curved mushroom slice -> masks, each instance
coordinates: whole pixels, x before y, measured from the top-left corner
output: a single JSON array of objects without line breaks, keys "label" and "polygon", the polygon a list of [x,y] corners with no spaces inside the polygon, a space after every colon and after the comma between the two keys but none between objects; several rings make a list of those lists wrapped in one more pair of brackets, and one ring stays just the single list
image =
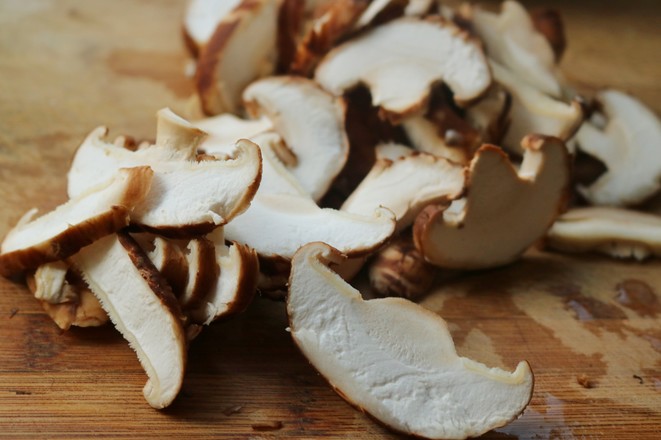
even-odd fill
[{"label": "curved mushroom slice", "polygon": [[227,17],[234,8],[240,4],[242,0],[191,0],[189,3],[185,13],[183,24],[184,39],[190,51],[197,56],[210,39],[220,22]]},{"label": "curved mushroom slice", "polygon": [[[74,196],[90,185],[121,167],[144,165],[150,165],[154,173],[151,189],[142,202],[137,205],[131,215],[131,223],[169,235],[183,235],[199,232],[205,232],[225,223],[247,208],[259,184],[261,176],[261,157],[258,146],[247,140],[238,140],[233,154],[222,160],[192,161],[185,158],[196,153],[199,140],[204,134],[182,119],[182,123],[177,126],[159,124],[159,131],[156,144],[135,151],[131,151],[107,142],[101,138],[108,131],[104,128],[95,129],[78,149],[68,175],[70,196]],[[169,134],[164,137],[162,130]],[[159,112],[159,122],[163,119]]]},{"label": "curved mushroom slice", "polygon": [[163,274],[174,293],[177,297],[183,296],[188,283],[189,273],[188,260],[179,245],[170,240],[155,236],[153,239],[153,249],[146,251],[148,256],[158,271]]},{"label": "curved mushroom slice", "polygon": [[345,108],[343,100],[335,98],[323,90],[313,81],[299,77],[283,76],[262,79],[250,85],[245,91],[243,97],[248,111],[254,115],[262,114],[268,117],[273,123],[275,131],[280,135],[296,158],[296,163],[288,168],[299,181],[304,189],[316,200],[321,199],[345,164],[349,153],[349,145],[344,126],[345,120]]},{"label": "curved mushroom slice", "polygon": [[555,75],[555,55],[551,46],[545,37],[536,30],[532,20],[523,6],[515,1],[504,1],[502,5],[500,14],[492,13],[477,7],[470,8],[469,17],[474,29],[486,46],[487,53],[491,58],[504,65],[517,75],[523,81],[538,90],[549,95],[557,97],[561,96],[561,86]]},{"label": "curved mushroom slice", "polygon": [[583,120],[583,112],[581,104],[575,99],[568,104],[550,97],[523,82],[516,76],[498,63],[491,61],[492,70],[495,80],[503,86],[512,96],[510,115],[510,124],[502,142],[504,147],[517,154],[523,154],[524,150],[520,148],[521,140],[528,134],[535,133],[557,137],[564,141],[569,139],[576,131]]},{"label": "curved mushroom slice", "polygon": [[[370,172],[343,205],[341,210],[355,214],[368,215],[380,206],[390,209],[395,214],[398,231],[410,225],[421,210],[428,204],[458,198],[464,189],[464,168],[454,164],[443,158],[423,153],[416,153],[393,160],[379,158]],[[377,148],[377,157],[381,147]]]},{"label": "curved mushroom slice", "polygon": [[210,291],[198,307],[187,312],[194,322],[207,325],[218,318],[227,317],[242,312],[251,302],[255,294],[259,271],[259,264],[257,255],[253,249],[238,243],[233,243],[229,246],[225,244],[224,235],[222,228],[218,228],[213,232],[205,237],[213,243],[215,250],[215,260],[220,269],[219,275],[216,279]]},{"label": "curved mushroom slice", "polygon": [[200,305],[213,287],[220,273],[220,269],[216,261],[215,247],[213,243],[205,238],[194,238],[188,243],[186,256],[188,271],[188,280],[182,296],[178,299],[183,309],[194,308]]},{"label": "curved mushroom slice", "polygon": [[213,35],[200,54],[196,74],[196,86],[204,113],[211,115],[219,114],[224,112],[237,113],[241,105],[241,94],[246,86],[257,78],[271,74],[275,70],[277,59],[277,44],[279,5],[278,0],[244,0],[228,16],[219,23]]},{"label": "curved mushroom slice", "polygon": [[193,125],[209,134],[198,147],[206,153],[214,155],[220,158],[219,154],[227,154],[228,150],[233,150],[237,139],[247,139],[252,140],[257,136],[265,132],[272,130],[273,125],[269,119],[265,117],[253,120],[245,120],[231,114],[224,114],[192,122]]},{"label": "curved mushroom slice", "polygon": [[332,263],[340,263],[342,259],[337,251],[322,243],[312,243],[299,250],[293,259],[287,307],[292,337],[313,366],[325,377],[341,397],[395,430],[425,438],[444,439],[473,437],[506,424],[520,415],[530,400],[533,389],[533,375],[527,362],[521,361],[513,373],[490,367],[457,355],[446,323],[437,315],[403,298],[388,298],[363,301],[359,293],[327,267]]},{"label": "curved mushroom slice", "polygon": [[652,256],[661,257],[661,217],[651,214],[616,208],[600,207],[591,207],[573,209],[559,217],[547,233],[545,244],[551,248],[566,252],[586,252],[595,251],[618,258],[634,258],[638,260],[643,260]]},{"label": "curved mushroom slice", "polygon": [[373,104],[382,108],[394,123],[425,108],[432,85],[442,79],[454,93],[454,99],[458,101],[469,101],[481,95],[492,82],[488,64],[478,44],[471,40],[454,25],[439,18],[423,20],[411,18],[402,18],[387,23],[341,45],[330,52],[321,62],[315,73],[316,80],[326,89],[337,96],[363,82],[371,91]]},{"label": "curved mushroom slice", "polygon": [[186,360],[186,336],[182,323],[183,316],[170,287],[139,246],[128,234],[122,233],[104,238],[83,249],[71,259],[110,317],[115,326],[136,352],[139,360],[149,378],[143,390],[147,402],[153,407],[159,409],[166,407],[175,399],[182,385]]},{"label": "curved mushroom slice", "polygon": [[613,90],[600,92],[597,99],[601,102],[606,119],[606,124],[602,131],[594,122],[585,122],[576,135],[579,149],[603,162],[608,169],[598,180],[588,187],[578,187],[581,194],[593,204],[612,205],[630,205],[642,202],[661,189],[661,123],[651,110],[629,95]]},{"label": "curved mushroom slice", "polygon": [[496,146],[486,145],[479,150],[471,163],[467,178],[467,197],[453,201],[449,206],[427,206],[416,219],[414,227],[414,242],[426,260],[440,267],[460,269],[482,269],[505,265],[517,259],[529,246],[542,237],[562,210],[568,197],[570,174],[569,156],[564,145],[559,139],[534,135],[529,135],[521,143],[526,152],[518,173],[513,167],[505,153]]},{"label": "curved mushroom slice", "polygon": [[249,210],[225,226],[225,234],[228,239],[250,246],[261,256],[291,258],[299,247],[307,243],[315,241],[325,241],[339,249],[346,255],[357,256],[363,255],[379,247],[392,235],[395,225],[393,213],[385,209],[379,209],[370,216],[358,215],[319,207],[309,198],[287,194],[257,194]]},{"label": "curved mushroom slice", "polygon": [[32,277],[29,277],[28,287],[32,290],[36,299],[45,301],[54,304],[75,300],[75,293],[70,289],[65,289],[65,280],[70,267],[63,261],[54,261],[39,266]]},{"label": "curved mushroom slice", "polygon": [[90,189],[87,193],[74,198],[39,218],[33,219],[36,210],[29,211],[13,229],[9,231],[0,248],[0,275],[11,276],[39,266],[44,263],[65,259],[82,248],[100,238],[117,231],[128,225],[131,210],[142,201],[150,190],[153,173],[148,166],[127,169],[120,169],[110,181]]}]

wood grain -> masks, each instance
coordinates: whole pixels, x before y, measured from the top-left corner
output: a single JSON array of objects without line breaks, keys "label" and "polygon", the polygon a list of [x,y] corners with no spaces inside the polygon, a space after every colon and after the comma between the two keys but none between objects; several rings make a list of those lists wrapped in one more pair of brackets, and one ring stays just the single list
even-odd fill
[{"label": "wood grain", "polygon": [[[352,408],[331,391],[290,342],[283,304],[258,298],[244,315],[209,327],[192,344],[184,388],[172,408],[159,412],[148,407],[141,394],[146,377],[131,350],[112,327],[59,331],[22,284],[0,279],[0,438],[88,438],[94,436],[116,438],[398,438]],[[421,303],[449,320],[459,353],[498,367],[513,368],[520,359],[529,360],[536,374],[536,390],[530,407],[519,420],[483,438],[574,438],[658,438],[661,422],[661,331],[658,296],[661,291],[661,262],[616,262],[600,257],[570,257],[531,251],[524,260],[505,269],[449,277]],[[31,0],[0,3],[0,236],[4,234],[30,206],[49,209],[65,200],[65,176],[73,150],[92,128],[107,123],[114,135],[126,133],[142,139],[153,137],[156,110],[166,105],[183,113],[191,88],[185,74],[186,56],[179,29],[182,1]],[[552,4],[565,12],[569,47],[562,65],[567,78],[588,94],[605,85],[629,90],[661,114],[660,9],[658,1],[603,2],[562,0]],[[627,280],[639,280],[651,288],[655,302],[647,305],[648,314],[617,302],[618,285]]]}]

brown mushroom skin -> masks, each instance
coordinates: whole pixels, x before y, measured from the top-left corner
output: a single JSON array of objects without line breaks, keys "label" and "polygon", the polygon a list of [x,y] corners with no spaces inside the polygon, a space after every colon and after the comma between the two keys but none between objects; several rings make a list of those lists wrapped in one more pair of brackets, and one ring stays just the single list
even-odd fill
[{"label": "brown mushroom skin", "polygon": [[560,13],[555,9],[539,7],[530,11],[530,16],[537,31],[546,38],[554,52],[556,64],[559,63],[565,51],[567,45],[566,40],[563,21]]},{"label": "brown mushroom skin", "polygon": [[380,297],[402,297],[414,301],[420,298],[429,291],[436,277],[437,268],[425,261],[423,256],[415,247],[410,233],[405,233],[377,252],[369,267],[369,280],[373,293]]}]

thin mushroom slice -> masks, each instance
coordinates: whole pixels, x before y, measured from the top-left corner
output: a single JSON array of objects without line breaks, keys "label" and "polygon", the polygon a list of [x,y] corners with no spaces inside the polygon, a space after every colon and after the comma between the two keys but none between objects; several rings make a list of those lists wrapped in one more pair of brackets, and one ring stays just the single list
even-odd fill
[{"label": "thin mushroom slice", "polygon": [[492,82],[488,64],[479,45],[471,40],[454,25],[439,18],[422,20],[408,17],[391,21],[341,45],[327,54],[316,70],[315,79],[326,89],[337,96],[363,82],[371,90],[373,104],[380,107],[394,123],[406,117],[419,112],[426,107],[432,85],[443,80],[453,92],[455,100],[461,102],[470,101],[480,96]]},{"label": "thin mushroom slice", "polygon": [[71,258],[94,294],[98,298],[114,324],[136,353],[149,379],[142,391],[147,401],[154,408],[161,409],[170,405],[177,395],[182,385],[186,361],[186,336],[182,322],[183,316],[176,299],[164,278],[155,268],[139,245],[127,234],[121,233],[104,238],[85,248]]},{"label": "thin mushroom slice", "polygon": [[226,112],[237,114],[241,106],[241,94],[246,86],[258,78],[271,74],[275,70],[277,59],[277,43],[279,10],[280,2],[276,0],[243,0],[233,11],[220,22],[211,38],[200,54],[196,74],[196,87],[204,112],[210,116]]},{"label": "thin mushroom slice", "polygon": [[514,372],[488,367],[470,359],[458,356],[446,324],[438,315],[402,298],[388,298],[365,301],[358,292],[329,269],[328,265],[341,263],[342,257],[338,251],[323,243],[312,243],[299,250],[293,259],[287,303],[290,331],[293,339],[310,362],[328,381],[341,397],[395,430],[429,439],[460,439],[476,436],[506,424],[518,417],[529,403],[533,389],[533,375],[528,362],[521,361]]},{"label": "thin mushroom slice", "polygon": [[[392,160],[388,159],[378,159],[373,168],[342,206],[342,211],[364,215],[368,215],[380,206],[388,208],[395,214],[398,231],[411,225],[416,216],[426,205],[456,198],[461,194],[464,188],[464,168],[443,158],[423,153],[415,153]],[[379,146],[377,150],[377,157],[381,155]]]},{"label": "thin mushroom slice", "polygon": [[194,308],[200,305],[213,287],[220,273],[220,269],[216,261],[215,248],[214,243],[202,237],[191,239],[186,249],[186,253],[188,272],[188,280],[182,296],[178,299],[183,309]]},{"label": "thin mushroom slice", "polygon": [[431,205],[424,209],[416,219],[414,226],[414,242],[427,261],[440,267],[459,269],[481,269],[501,266],[516,260],[529,246],[542,237],[563,209],[568,197],[570,174],[569,157],[563,142],[555,138],[533,135],[529,135],[521,142],[525,152],[519,171],[515,170],[505,153],[497,147],[490,145],[483,146],[472,160],[468,171],[465,197],[453,201],[449,206]]},{"label": "thin mushroom slice", "polygon": [[207,295],[203,299],[198,307],[187,311],[188,316],[196,323],[207,325],[216,320],[240,313],[250,304],[255,294],[259,271],[259,264],[256,252],[247,246],[237,243],[225,244],[223,228],[219,228],[204,238],[214,244],[215,254],[215,260],[220,269],[219,274]]},{"label": "thin mushroom slice", "polygon": [[273,123],[274,129],[283,139],[287,147],[296,158],[296,163],[289,166],[290,171],[299,181],[304,189],[316,200],[320,200],[345,164],[349,153],[349,145],[344,126],[345,122],[345,106],[343,100],[334,97],[322,89],[314,82],[304,78],[288,76],[264,78],[252,84],[245,90],[243,97],[248,111],[254,115],[266,115]]},{"label": "thin mushroom slice", "polygon": [[189,49],[195,57],[197,56],[210,40],[217,26],[240,4],[242,0],[191,0],[188,5],[184,16],[183,27],[184,39]]},{"label": "thin mushroom slice", "polygon": [[233,152],[222,159],[196,161],[198,146],[205,133],[168,111],[161,111],[158,115],[158,127],[156,144],[132,151],[107,142],[103,138],[108,129],[100,128],[93,131],[78,149],[68,175],[68,191],[72,197],[107,175],[112,174],[120,167],[148,165],[154,170],[154,177],[150,191],[131,214],[131,223],[165,234],[176,236],[207,232],[227,222],[247,208],[259,184],[261,176],[261,159],[259,148],[248,140],[238,140]]},{"label": "thin mushroom slice", "polygon": [[382,245],[393,233],[395,226],[394,216],[390,211],[380,208],[368,216],[358,215],[326,208],[322,209],[307,197],[285,194],[257,194],[249,210],[224,227],[227,239],[247,245],[256,250],[259,256],[291,259],[298,248],[309,242],[318,241],[328,242],[348,255],[359,256],[368,253]]},{"label": "thin mushroom slice", "polygon": [[603,162],[608,170],[588,187],[578,187],[581,193],[591,204],[620,206],[636,204],[642,202],[656,193],[661,189],[661,123],[654,113],[635,98],[615,90],[607,90],[598,94],[597,100],[601,103],[606,120],[605,127],[601,128],[594,121],[589,121],[582,125],[576,136],[579,149]]},{"label": "thin mushroom slice", "polygon": [[491,61],[491,65],[494,79],[510,93],[512,98],[509,116],[510,123],[502,141],[504,147],[514,153],[523,154],[524,150],[520,147],[522,138],[529,134],[534,133],[557,137],[564,141],[568,140],[577,130],[583,121],[583,110],[579,101],[575,99],[568,103],[552,98],[523,82],[514,74],[506,68],[496,62]]},{"label": "thin mushroom slice", "polygon": [[159,272],[161,272],[171,287],[175,296],[179,297],[183,295],[188,282],[189,274],[188,261],[180,246],[172,240],[169,240],[161,237],[155,236],[152,242],[153,249],[146,250],[150,259]]},{"label": "thin mushroom slice", "polygon": [[232,114],[223,114],[192,122],[192,125],[209,134],[202,142],[199,147],[203,152],[222,158],[222,155],[227,155],[229,151],[233,150],[238,139],[247,139],[252,140],[257,136],[273,129],[273,125],[269,119],[265,117],[250,120],[242,119]]},{"label": "thin mushroom slice", "polygon": [[661,217],[657,215],[611,207],[589,207],[572,209],[558,218],[548,232],[544,241],[546,246],[564,252],[599,252],[617,258],[632,258],[638,260],[643,260],[652,256],[661,257]]},{"label": "thin mushroom slice", "polygon": [[35,269],[41,264],[66,258],[85,246],[100,238],[117,231],[128,225],[131,211],[142,201],[150,190],[153,173],[148,166],[126,169],[119,169],[111,180],[92,188],[86,193],[72,199],[48,213],[34,220],[35,210],[29,211],[13,229],[9,231],[0,248],[0,274],[4,276],[16,275],[26,270]]},{"label": "thin mushroom slice", "polygon": [[521,4],[515,1],[506,1],[502,3],[500,14],[492,13],[477,7],[468,8],[468,18],[473,28],[485,44],[489,57],[504,65],[525,82],[539,91],[551,96],[561,97],[561,86],[555,74],[555,65],[556,57],[553,49],[544,35],[538,32],[529,14]]}]

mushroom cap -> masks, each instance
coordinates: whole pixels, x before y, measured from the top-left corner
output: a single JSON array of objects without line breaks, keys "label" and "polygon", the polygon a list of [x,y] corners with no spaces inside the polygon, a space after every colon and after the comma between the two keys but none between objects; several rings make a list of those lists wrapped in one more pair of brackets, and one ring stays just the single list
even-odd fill
[{"label": "mushroom cap", "polygon": [[638,204],[661,190],[661,122],[651,110],[634,98],[624,93],[614,90],[607,90],[599,93],[597,99],[602,104],[607,123],[603,131],[590,121],[582,125],[576,136],[579,149],[588,154],[597,158],[605,164],[607,171],[588,187],[578,187],[581,194],[593,204],[618,206]]},{"label": "mushroom cap", "polygon": [[361,83],[367,85],[371,92],[373,104],[382,108],[394,122],[398,121],[405,117],[418,112],[426,106],[432,85],[439,81],[444,81],[454,93],[454,99],[458,101],[469,101],[480,96],[492,82],[489,67],[479,44],[471,40],[454,25],[439,18],[422,20],[408,17],[395,20],[372,29],[356,38],[346,42],[329,52],[321,62],[315,73],[315,80],[333,94],[339,95]]},{"label": "mushroom cap", "polygon": [[560,216],[549,230],[545,239],[545,243],[548,247],[565,252],[587,252],[594,251],[606,254],[617,258],[634,258],[638,260],[642,260],[651,256],[661,257],[661,217],[651,214],[611,207],[587,207],[573,209]]},{"label": "mushroom cap", "polygon": [[15,275],[29,269],[36,269],[41,264],[66,258],[85,246],[128,225],[131,211],[142,202],[150,190],[153,173],[148,166],[126,169],[117,169],[109,181],[103,182],[39,218],[33,219],[36,210],[29,211],[13,229],[8,232],[0,248],[0,274],[6,276]]},{"label": "mushroom cap", "polygon": [[244,92],[243,98],[249,112],[254,115],[264,115],[273,122],[274,129],[283,139],[287,147],[296,158],[296,163],[288,167],[298,180],[303,188],[316,200],[321,199],[345,164],[349,153],[349,144],[345,129],[345,106],[343,100],[334,97],[319,87],[314,81],[299,77],[281,76],[265,78],[251,84]]},{"label": "mushroom cap", "polygon": [[561,86],[555,75],[555,54],[548,40],[536,29],[532,20],[525,8],[519,2],[509,0],[502,3],[500,14],[492,13],[475,6],[470,11],[472,27],[485,44],[487,53],[489,57],[504,65],[525,82],[536,89],[548,95],[557,97],[561,96]]},{"label": "mushroom cap", "polygon": [[338,251],[323,243],[311,243],[300,249],[293,258],[287,303],[290,331],[293,339],[310,362],[328,381],[341,397],[395,430],[425,438],[444,439],[473,437],[506,424],[520,415],[530,400],[533,388],[533,375],[527,362],[522,361],[512,373],[458,356],[446,324],[438,315],[402,298],[388,298],[365,301],[358,292],[328,268],[329,264],[341,264],[342,258]]},{"label": "mushroom cap", "polygon": [[279,4],[278,0],[243,0],[236,8],[219,23],[207,44],[200,53],[195,77],[196,87],[204,112],[210,116],[226,112],[237,113],[241,105],[241,94],[246,86],[256,79],[271,74],[275,68],[277,60],[277,44]]},{"label": "mushroom cap", "polygon": [[256,250],[260,256],[291,259],[296,251],[307,242],[324,241],[330,243],[347,255],[358,256],[368,253],[382,245],[393,233],[395,226],[394,214],[386,209],[379,208],[369,216],[358,215],[326,208],[322,209],[309,197],[287,194],[257,194],[250,208],[244,213],[225,226],[225,234],[228,239],[247,245]]},{"label": "mushroom cap", "polygon": [[71,259],[114,324],[136,353],[141,364],[149,378],[143,390],[147,402],[153,407],[159,409],[167,407],[176,397],[182,385],[186,361],[186,337],[182,322],[183,315],[168,284],[136,242],[126,232],[106,237],[84,248]]},{"label": "mushroom cap", "polygon": [[[343,211],[364,215],[368,215],[380,206],[390,209],[395,215],[397,223],[397,231],[410,226],[417,215],[426,205],[456,198],[462,193],[464,186],[464,168],[443,158],[424,153],[412,152],[411,154],[394,159],[379,158],[372,169],[341,207]],[[384,148],[380,145],[377,149],[377,158],[382,154],[378,151]],[[392,147],[385,146],[390,150]]]},{"label": "mushroom cap", "polygon": [[505,153],[495,146],[487,145],[480,148],[471,162],[468,172],[465,197],[454,201],[448,206],[431,205],[424,209],[416,219],[414,227],[414,242],[426,260],[440,267],[459,269],[482,269],[505,265],[517,259],[529,246],[542,237],[563,209],[568,197],[570,174],[569,157],[563,142],[558,139],[537,135],[529,135],[521,142],[525,152],[519,171],[515,170]]}]

